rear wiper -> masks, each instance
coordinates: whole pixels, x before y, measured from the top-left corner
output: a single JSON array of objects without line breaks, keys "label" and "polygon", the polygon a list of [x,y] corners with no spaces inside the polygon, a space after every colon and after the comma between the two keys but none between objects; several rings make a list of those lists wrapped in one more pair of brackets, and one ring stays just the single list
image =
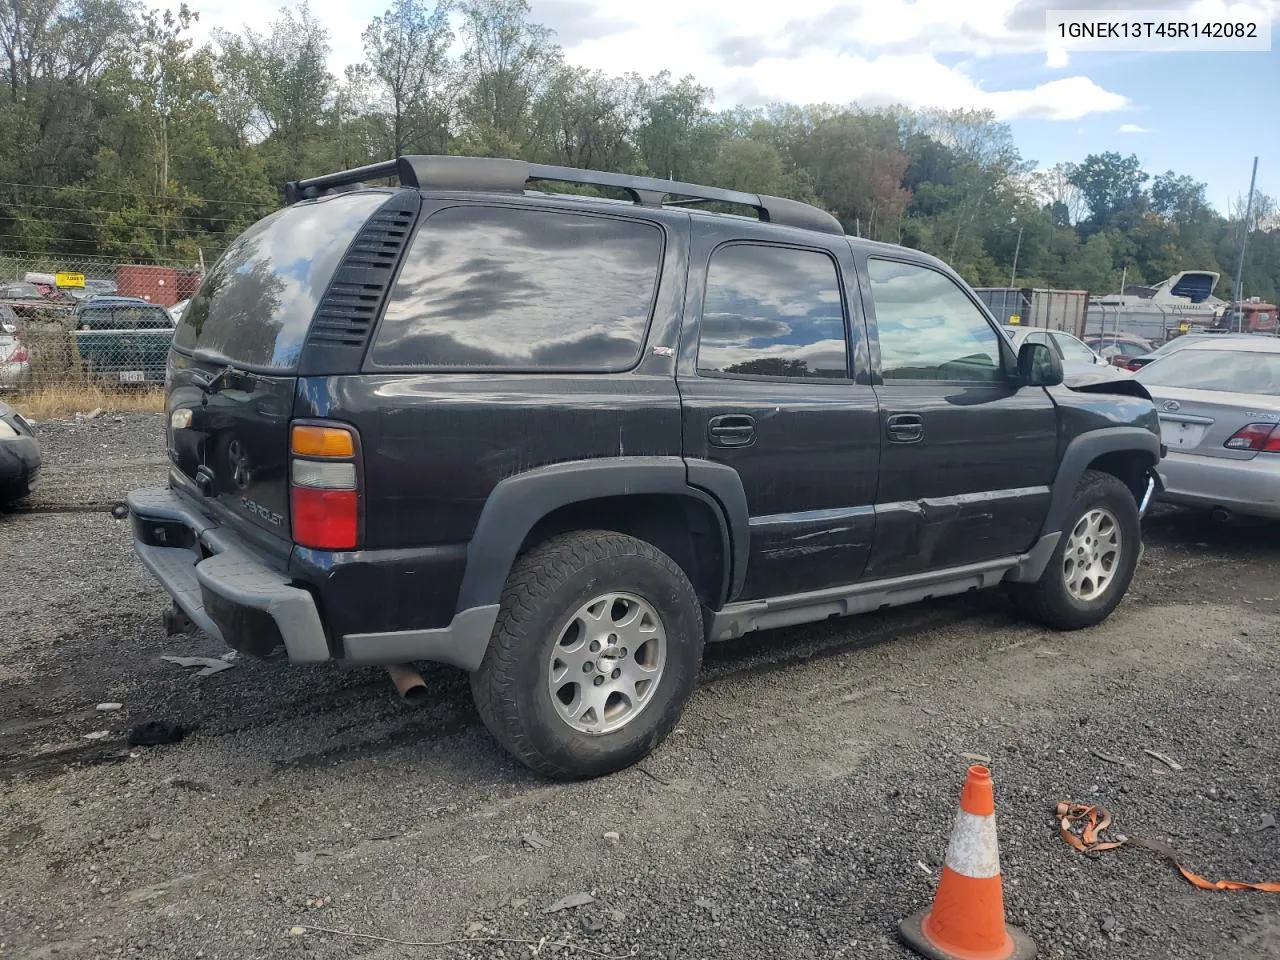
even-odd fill
[{"label": "rear wiper", "polygon": [[204,363],[220,365],[219,371],[211,376],[198,372],[192,375],[193,381],[201,387],[203,393],[208,394],[217,393],[226,378],[235,370],[232,361],[224,355],[215,351],[204,349],[193,350],[192,357]]}]

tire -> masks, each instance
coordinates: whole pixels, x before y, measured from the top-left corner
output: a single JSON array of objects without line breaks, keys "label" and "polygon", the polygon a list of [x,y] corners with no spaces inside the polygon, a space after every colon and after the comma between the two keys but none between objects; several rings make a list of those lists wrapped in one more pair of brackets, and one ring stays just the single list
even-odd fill
[{"label": "tire", "polygon": [[[1039,580],[1033,583],[1013,585],[1012,596],[1018,609],[1031,619],[1058,630],[1075,630],[1095,625],[1106,619],[1121,602],[1133,578],[1141,550],[1141,526],[1138,508],[1132,493],[1118,478],[1106,473],[1086,470],[1078,483],[1068,510],[1060,540]],[[1078,578],[1090,570],[1089,564],[1079,565],[1081,557],[1092,559],[1094,555],[1104,563],[1091,568],[1098,575],[1093,578],[1092,589]],[[1089,531],[1089,521],[1106,514],[1110,522]],[[1116,554],[1108,572],[1105,564],[1106,550],[1115,544]],[[1074,591],[1068,584],[1074,578],[1077,584]]]},{"label": "tire", "polygon": [[[587,779],[618,771],[646,757],[673,730],[692,692],[702,658],[703,636],[701,607],[687,576],[673,560],[648,542],[611,532],[582,531],[555,537],[518,558],[504,588],[497,623],[484,659],[470,678],[474,700],[486,727],[507,751],[540,775],[556,779]],[[593,636],[608,645],[591,650]]]}]

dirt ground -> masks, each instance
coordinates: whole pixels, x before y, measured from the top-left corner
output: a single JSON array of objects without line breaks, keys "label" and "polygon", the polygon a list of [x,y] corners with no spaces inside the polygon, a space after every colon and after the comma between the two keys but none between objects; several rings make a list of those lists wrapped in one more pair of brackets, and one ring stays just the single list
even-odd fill
[{"label": "dirt ground", "polygon": [[[1104,626],[1064,636],[1020,623],[996,593],[752,637],[708,650],[701,685],[679,730],[642,766],[585,785],[541,782],[497,750],[474,713],[464,676],[444,668],[428,672],[429,705],[406,708],[379,671],[244,660],[207,678],[159,659],[163,654],[221,656],[225,651],[201,636],[166,639],[159,618],[168,601],[132,557],[127,524],[112,519],[108,506],[132,487],[162,482],[165,466],[157,416],[128,414],[39,425],[50,467],[29,507],[0,517],[0,957],[413,958],[621,957],[672,958],[907,958],[895,925],[931,898],[969,755],[989,757],[994,771],[1007,911],[1049,958],[1280,958],[1280,894],[1198,891],[1157,855],[1136,846],[1086,857],[1060,840],[1050,808],[1065,798],[1109,805],[1121,833],[1171,842],[1189,868],[1212,879],[1280,880],[1280,575],[1280,531],[1273,527],[1223,528],[1191,515],[1159,511],[1146,521],[1147,553],[1129,598]],[[194,728],[179,744],[129,750],[125,737],[136,723],[165,720]],[[559,899],[589,893],[592,903],[553,910]],[[1143,751],[1159,751],[1182,766],[1177,772]],[[379,939],[452,944],[409,947]]]}]

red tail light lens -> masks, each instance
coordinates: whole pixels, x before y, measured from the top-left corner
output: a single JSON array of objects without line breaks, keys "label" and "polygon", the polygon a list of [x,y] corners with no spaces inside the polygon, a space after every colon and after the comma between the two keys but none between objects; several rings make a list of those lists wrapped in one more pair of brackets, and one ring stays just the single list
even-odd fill
[{"label": "red tail light lens", "polygon": [[350,550],[359,546],[361,501],[357,464],[359,448],[353,431],[344,426],[323,424],[297,424],[291,429],[290,495],[293,540],[302,547],[326,550]]},{"label": "red tail light lens", "polygon": [[356,548],[358,541],[358,527],[359,499],[356,491],[320,490],[295,487],[291,490],[292,524],[294,539],[299,545],[317,549],[344,550]]},{"label": "red tail light lens", "polygon": [[21,363],[29,361],[29,355],[25,348],[19,344],[16,344],[14,349],[10,354],[6,362]]},{"label": "red tail light lens", "polygon": [[1260,452],[1280,452],[1280,424],[1270,423],[1250,423],[1236,432],[1223,445],[1230,449]]}]

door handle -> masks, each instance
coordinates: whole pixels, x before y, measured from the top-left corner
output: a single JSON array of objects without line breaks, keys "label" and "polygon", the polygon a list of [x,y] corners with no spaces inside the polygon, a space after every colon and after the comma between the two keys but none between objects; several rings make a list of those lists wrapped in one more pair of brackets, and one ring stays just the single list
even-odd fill
[{"label": "door handle", "polygon": [[887,417],[886,426],[887,436],[891,442],[906,443],[913,443],[921,441],[924,436],[924,424],[921,416],[916,414],[898,414]]},{"label": "door handle", "polygon": [[747,415],[732,414],[713,417],[708,424],[708,432],[709,440],[712,445],[723,447],[735,447],[748,446],[754,442],[755,434],[755,420]]}]

